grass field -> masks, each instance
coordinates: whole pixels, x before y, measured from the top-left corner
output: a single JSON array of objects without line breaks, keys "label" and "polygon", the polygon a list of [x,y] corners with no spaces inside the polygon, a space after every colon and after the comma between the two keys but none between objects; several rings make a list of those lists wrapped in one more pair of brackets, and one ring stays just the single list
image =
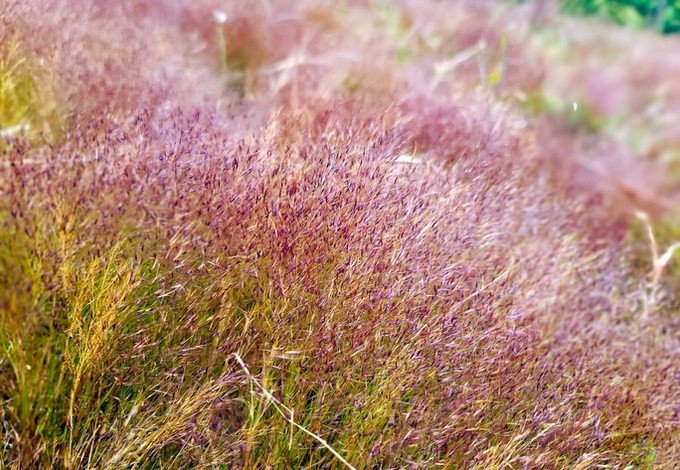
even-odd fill
[{"label": "grass field", "polygon": [[673,263],[675,243],[680,240],[680,140],[675,121],[680,104],[680,39],[561,16],[548,9],[489,1],[266,0],[118,1],[9,0],[0,9],[0,469],[353,468],[556,468],[675,468],[680,454],[680,270]]}]

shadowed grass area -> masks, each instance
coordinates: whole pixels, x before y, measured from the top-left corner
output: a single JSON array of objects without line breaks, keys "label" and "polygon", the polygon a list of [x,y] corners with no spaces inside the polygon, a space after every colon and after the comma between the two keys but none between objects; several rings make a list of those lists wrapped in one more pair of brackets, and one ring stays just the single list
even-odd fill
[{"label": "shadowed grass area", "polygon": [[[491,3],[327,2],[231,2],[223,13],[224,45],[215,40],[217,2],[121,2],[87,6],[38,0],[9,6],[3,20],[31,32],[36,12],[49,5],[54,16],[43,20],[41,38],[26,42],[26,56],[56,70],[54,88],[64,91],[75,114],[65,121],[63,139],[47,143],[17,134],[5,148],[0,169],[0,467],[5,468],[518,468],[671,467],[678,450],[678,339],[672,303],[654,299],[654,313],[648,308],[647,269],[635,250],[649,241],[641,234],[629,242],[629,219],[599,185],[582,185],[566,132],[554,132],[553,148],[540,140],[554,120],[513,108],[513,94],[534,89],[542,71],[522,67],[521,35],[504,37],[490,27],[500,16]],[[48,55],[39,47],[46,38],[66,55]]]}]

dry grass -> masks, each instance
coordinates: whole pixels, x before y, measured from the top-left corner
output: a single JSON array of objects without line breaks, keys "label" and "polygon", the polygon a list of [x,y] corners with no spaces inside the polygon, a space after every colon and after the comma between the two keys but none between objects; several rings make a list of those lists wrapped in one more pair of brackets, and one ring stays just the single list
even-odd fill
[{"label": "dry grass", "polygon": [[[597,185],[579,184],[578,161],[566,151],[569,135],[557,132],[550,148],[541,138],[554,122],[516,110],[514,97],[541,86],[541,63],[523,50],[523,33],[491,2],[228,2],[102,2],[89,5],[37,0],[10,3],[0,16],[19,43],[28,63],[43,63],[53,81],[31,85],[57,91],[63,134],[58,140],[17,135],[5,141],[0,170],[0,420],[1,468],[672,468],[680,449],[677,311],[659,296],[649,310],[649,254],[639,268],[632,256],[640,245],[627,243],[629,219]],[[216,24],[213,11],[223,8],[228,20]],[[551,147],[566,153],[559,165]]]}]

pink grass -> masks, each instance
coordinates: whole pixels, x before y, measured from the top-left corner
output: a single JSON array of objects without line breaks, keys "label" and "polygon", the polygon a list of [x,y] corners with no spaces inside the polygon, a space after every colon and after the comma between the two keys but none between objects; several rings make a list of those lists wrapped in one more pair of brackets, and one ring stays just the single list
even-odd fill
[{"label": "pink grass", "polygon": [[[646,274],[627,261],[627,216],[598,184],[579,185],[578,164],[566,132],[555,132],[549,146],[540,137],[553,122],[524,114],[502,98],[537,87],[544,72],[510,31],[507,80],[484,92],[474,60],[430,86],[435,63],[486,38],[489,66],[500,60],[499,37],[489,23],[494,4],[462,1],[450,4],[398,2],[388,8],[373,2],[231,2],[224,25],[230,77],[220,77],[214,12],[220,2],[98,2],[86,7],[74,2],[12,2],[1,14],[0,40],[16,38],[59,95],[61,134],[37,128],[36,136],[3,141],[0,171],[0,326],[3,465],[118,468],[126,466],[280,468],[342,468],[338,455],[357,468],[586,468],[654,465],[670,469],[680,449],[677,311],[661,301],[651,322],[641,317]],[[459,29],[444,22],[445,12],[460,14]],[[399,40],[409,45],[406,59],[398,57]]]}]

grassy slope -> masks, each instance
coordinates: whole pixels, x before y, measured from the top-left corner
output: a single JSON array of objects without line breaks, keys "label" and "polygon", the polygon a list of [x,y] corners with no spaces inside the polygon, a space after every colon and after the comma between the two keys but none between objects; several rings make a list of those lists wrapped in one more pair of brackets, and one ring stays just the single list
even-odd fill
[{"label": "grassy slope", "polygon": [[548,119],[519,112],[516,99],[540,88],[546,73],[541,57],[527,54],[521,16],[500,16],[491,2],[295,2],[228,2],[226,25],[219,33],[212,14],[221,2],[106,1],[94,6],[37,0],[11,3],[0,13],[2,54],[2,129],[8,129],[0,170],[0,377],[2,466],[56,468],[232,468],[341,468],[344,464],[321,443],[325,442],[356,468],[434,467],[457,468],[575,468],[647,466],[670,468],[680,449],[677,313],[653,296],[660,288],[646,285],[645,270],[627,261],[627,218],[609,189],[584,179],[572,134]]}]

